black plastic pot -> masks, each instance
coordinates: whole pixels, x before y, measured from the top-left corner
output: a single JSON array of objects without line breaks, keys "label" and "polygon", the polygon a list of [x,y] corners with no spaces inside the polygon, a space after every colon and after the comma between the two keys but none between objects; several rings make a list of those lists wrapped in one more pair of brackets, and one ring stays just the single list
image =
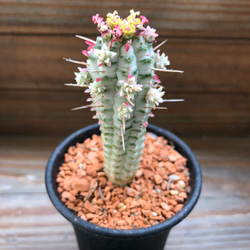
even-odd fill
[{"label": "black plastic pot", "polygon": [[79,249],[84,250],[163,250],[168,235],[171,228],[185,218],[191,211],[195,205],[199,197],[202,183],[202,178],[199,165],[193,153],[185,143],[175,135],[168,131],[153,125],[148,125],[148,131],[153,133],[158,136],[162,136],[173,143],[175,147],[175,149],[188,159],[188,166],[190,173],[190,182],[191,192],[181,211],[171,218],[157,225],[146,228],[127,230],[121,230],[104,228],[85,221],[79,218],[66,208],[60,200],[57,190],[56,177],[64,159],[64,155],[69,147],[83,141],[94,134],[100,134],[99,128],[98,124],[94,124],[79,130],[69,136],[58,145],[48,162],[45,177],[47,192],[52,202],[56,208],[65,218],[71,222],[74,228],[78,242]]}]

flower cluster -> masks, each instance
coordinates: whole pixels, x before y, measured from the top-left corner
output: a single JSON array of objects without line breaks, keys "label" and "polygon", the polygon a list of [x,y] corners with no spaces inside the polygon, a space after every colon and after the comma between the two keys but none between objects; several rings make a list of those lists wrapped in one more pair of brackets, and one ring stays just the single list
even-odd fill
[{"label": "flower cluster", "polygon": [[168,60],[168,56],[165,55],[165,53],[162,53],[160,56],[160,50],[157,50],[156,56],[155,59],[155,67],[158,68],[162,69],[166,69],[166,66],[170,65],[170,61]]},{"label": "flower cluster", "polygon": [[92,17],[92,21],[97,24],[97,28],[103,38],[111,41],[111,42],[127,40],[131,39],[133,37],[143,36],[149,42],[154,42],[156,37],[159,35],[154,30],[148,26],[146,28],[142,25],[149,22],[147,18],[143,16],[139,16],[141,12],[134,12],[134,10],[130,10],[130,14],[127,18],[123,19],[119,16],[117,10],[112,13],[108,13],[106,21],[98,14]]},{"label": "flower cluster", "polygon": [[91,80],[92,80],[90,75],[86,68],[82,68],[78,67],[79,72],[76,72],[74,73],[76,77],[75,78],[77,85],[82,86],[88,86],[90,84]]},{"label": "flower cluster", "polygon": [[143,35],[146,41],[150,42],[154,42],[156,37],[159,35],[156,33],[156,29],[152,28],[149,26],[147,26],[144,32],[144,35]]},{"label": "flower cluster", "polygon": [[128,75],[128,78],[124,80],[120,80],[119,82],[121,86],[120,90],[118,94],[121,96],[126,96],[128,99],[133,100],[134,98],[134,93],[142,90],[142,85],[136,83],[135,77],[131,75]]},{"label": "flower cluster", "polygon": [[111,62],[112,58],[116,56],[116,53],[109,50],[108,46],[104,43],[99,51],[99,49],[94,49],[93,52],[96,57],[97,55],[97,62],[99,67],[103,66],[105,64],[109,67],[111,66]]},{"label": "flower cluster", "polygon": [[[118,114],[123,120],[127,118],[130,118],[130,114],[133,110],[131,106],[132,105],[133,107],[134,105],[131,100],[133,100],[135,92],[137,92],[141,91],[143,86],[141,84],[137,84],[136,81],[135,77],[131,75],[128,75],[127,79],[124,80],[120,80],[119,82],[121,86],[120,90],[118,94],[120,97],[125,96],[125,98],[129,101],[122,104],[118,107]],[[125,126],[123,123],[123,127]],[[130,102],[131,105],[129,105]]]},{"label": "flower cluster", "polygon": [[103,93],[105,89],[102,85],[101,80],[102,79],[98,78],[92,83],[90,83],[89,88],[91,97],[94,98],[98,97],[101,93]]},{"label": "flower cluster", "polygon": [[118,113],[121,118],[125,119],[130,118],[130,114],[132,111],[132,109],[128,102],[124,102],[126,103],[122,103],[118,108]]},{"label": "flower cluster", "polygon": [[165,93],[165,92],[161,90],[164,88],[160,87],[158,88],[150,88],[148,92],[146,97],[147,101],[152,108],[154,108],[160,104],[158,103],[162,103],[163,101],[162,97]]}]

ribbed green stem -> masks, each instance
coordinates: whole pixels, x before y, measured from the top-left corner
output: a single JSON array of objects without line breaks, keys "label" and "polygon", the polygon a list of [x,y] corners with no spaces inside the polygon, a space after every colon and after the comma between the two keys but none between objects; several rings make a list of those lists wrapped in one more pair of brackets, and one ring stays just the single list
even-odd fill
[{"label": "ribbed green stem", "polygon": [[163,86],[159,85],[160,81],[154,71],[178,72],[182,74],[182,71],[174,70],[170,70],[166,68],[170,63],[167,56],[160,54],[159,48],[163,43],[153,49],[153,44],[158,35],[155,30],[148,25],[144,27],[148,22],[147,18],[141,15],[139,11],[130,10],[130,15],[124,19],[119,16],[117,11],[107,14],[106,20],[97,14],[92,17],[92,21],[97,24],[97,28],[101,35],[94,41],[91,39],[77,35],[77,37],[85,40],[89,46],[86,50],[82,51],[84,55],[88,57],[87,63],[69,59],[65,60],[75,63],[86,65],[86,69],[78,68],[80,72],[75,72],[75,79],[78,84],[66,84],[70,86],[89,87],[85,92],[90,94],[92,104],[76,108],[76,109],[92,107],[90,108],[96,112],[96,117],[99,121],[104,151],[105,171],[108,178],[113,184],[125,185],[131,181],[138,170],[144,146],[145,135],[149,117],[152,109],[167,100],[162,99],[164,93]]},{"label": "ribbed green stem", "polygon": [[[140,161],[143,150],[146,129],[145,125],[147,122],[149,110],[145,108],[147,104],[146,101],[146,95],[152,81],[152,73],[151,69],[154,62],[154,53],[152,53],[152,44],[145,42],[143,38],[135,39],[127,52],[124,44],[119,48],[118,42],[112,45],[111,50],[118,54],[112,61],[111,67],[103,66],[102,68],[106,73],[95,74],[95,79],[101,77],[103,86],[106,88],[103,94],[101,101],[103,107],[95,109],[100,112],[99,119],[101,123],[101,130],[104,148],[105,164],[105,171],[110,181],[115,184],[124,185],[133,179],[139,166]],[[119,81],[127,79],[128,75],[132,75],[136,77],[138,84],[143,84],[143,90],[135,94],[133,101],[135,105],[129,119],[125,120],[125,132],[122,139],[121,129],[123,124],[123,120],[118,113],[118,107],[127,101],[125,97],[118,94],[121,87]],[[125,144],[125,149],[124,151],[123,140]]]}]

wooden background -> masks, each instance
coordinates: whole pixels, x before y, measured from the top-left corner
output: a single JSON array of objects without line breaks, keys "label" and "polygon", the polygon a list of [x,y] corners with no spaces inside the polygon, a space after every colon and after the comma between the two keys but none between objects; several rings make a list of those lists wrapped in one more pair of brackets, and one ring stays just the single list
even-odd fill
[{"label": "wooden background", "polygon": [[[236,138],[220,137],[214,138],[184,137],[184,139],[193,150],[202,167],[203,179],[202,193],[197,204],[191,214],[171,230],[167,243],[164,250],[249,250],[250,242],[250,181],[249,138]],[[77,243],[72,226],[52,205],[46,192],[44,182],[44,170],[49,156],[57,144],[61,141],[62,137],[22,136],[3,136],[0,141],[0,250],[77,250]]]},{"label": "wooden background", "polygon": [[44,182],[44,171],[49,155],[64,136],[79,128],[94,122],[91,118],[93,114],[86,110],[71,112],[70,109],[84,104],[86,96],[82,91],[62,85],[66,82],[72,82],[77,66],[63,61],[62,57],[70,57],[77,60],[85,60],[80,51],[85,48],[85,44],[74,36],[78,34],[94,38],[98,33],[90,18],[98,12],[102,15],[117,9],[122,17],[126,17],[131,9],[138,10],[150,20],[150,25],[156,28],[160,35],[159,42],[167,38],[169,42],[161,48],[169,57],[172,68],[186,71],[183,75],[175,74],[158,74],[165,86],[168,98],[185,98],[185,102],[168,104],[168,110],[160,110],[150,122],[168,129],[180,135],[193,150],[201,165],[203,176],[203,186],[201,196],[196,207],[186,219],[172,230],[165,249],[198,250],[249,249],[250,243],[250,181],[250,147],[249,138],[250,112],[250,0],[128,0],[124,1],[82,0],[0,0],[0,235],[0,249],[77,249],[76,241],[72,227],[53,207],[46,193]]},{"label": "wooden background", "polygon": [[122,17],[126,17],[131,9],[140,10],[142,15],[147,16],[152,27],[156,28],[160,35],[158,41],[168,38],[168,43],[161,48],[169,57],[173,69],[184,70],[185,74],[158,74],[166,88],[167,98],[185,98],[185,103],[168,104],[168,111],[158,110],[155,117],[150,122],[168,129],[180,135],[200,135],[245,136],[249,135],[250,114],[250,0],[157,0],[151,1],[141,0],[111,1],[85,0],[0,0],[0,134],[45,135],[66,135],[83,126],[93,123],[91,112],[86,110],[71,112],[71,108],[84,105],[86,96],[82,90],[66,87],[62,83],[72,82],[77,66],[64,62],[62,57],[70,57],[77,60],[85,59],[81,53],[82,49],[86,47],[82,41],[73,36],[77,34],[92,37],[97,35],[96,27],[91,20],[92,15],[98,12],[103,15],[116,9]]}]

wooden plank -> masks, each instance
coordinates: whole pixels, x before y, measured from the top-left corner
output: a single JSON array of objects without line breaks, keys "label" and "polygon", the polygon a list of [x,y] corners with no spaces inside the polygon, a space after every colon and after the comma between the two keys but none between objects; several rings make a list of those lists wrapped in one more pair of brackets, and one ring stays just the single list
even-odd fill
[{"label": "wooden plank", "polygon": [[[184,74],[168,73],[159,73],[159,77],[166,87],[166,91],[171,92],[181,92],[210,93],[214,92],[227,93],[250,93],[250,76],[249,72],[250,64],[250,44],[248,41],[187,39],[169,39],[166,45],[163,46],[161,51],[165,51],[171,62],[171,68],[184,70]],[[4,48],[1,52],[0,66],[1,70],[0,79],[0,89],[46,89],[50,90],[71,91],[72,88],[68,88],[62,85],[66,82],[74,82],[74,73],[79,65],[65,62],[63,57],[86,61],[86,57],[81,52],[86,46],[82,40],[73,37],[29,36],[2,36],[0,40],[0,47]]]},{"label": "wooden plank", "polygon": [[[249,190],[250,186],[249,180],[250,176],[249,138],[202,138],[184,137],[183,139],[193,150],[202,167],[203,179],[203,186],[201,196],[195,208],[187,218],[171,230],[165,249],[171,250],[180,249],[201,249],[216,250],[225,249],[229,250],[248,249],[250,242],[249,236],[250,230],[250,212],[249,208],[250,200]],[[43,180],[45,166],[49,155],[63,137],[48,137],[2,136],[0,143],[0,220],[1,224],[0,235],[0,249],[75,249],[77,245],[72,226],[60,215],[52,205],[45,191]],[[31,174],[31,169],[27,166],[34,162],[34,179],[24,178]],[[16,170],[23,175],[15,174]],[[9,168],[5,168],[6,162]]]},{"label": "wooden plank", "polygon": [[[1,134],[45,134],[66,135],[83,126],[97,122],[91,118],[95,114],[87,110],[80,110],[72,112],[71,108],[77,107],[85,105],[85,100],[88,95],[77,91],[73,92],[43,91],[26,91],[16,90],[6,91],[4,90],[0,92],[0,128]],[[162,126],[179,134],[200,135],[222,135],[247,136],[249,133],[249,114],[250,110],[249,95],[239,94],[218,95],[204,94],[200,95],[185,93],[176,93],[172,94],[168,93],[166,98],[184,98],[186,102],[176,103],[167,103],[168,110],[158,110],[154,112],[156,114],[155,118],[151,119],[150,123]]]},{"label": "wooden plank", "polygon": [[250,14],[249,16],[250,8],[249,2],[245,0],[217,1],[208,1],[194,0],[190,1],[180,0],[167,0],[147,1],[137,0],[119,1],[111,0],[107,3],[96,0],[92,1],[72,1],[66,0],[62,1],[56,0],[37,1],[27,0],[17,1],[19,0],[0,0],[0,32],[10,34],[14,33],[18,34],[22,33],[31,34],[37,33],[44,34],[68,34],[81,33],[96,34],[94,26],[91,22],[92,15],[99,13],[105,17],[107,12],[113,12],[116,8],[122,17],[126,17],[132,5],[135,10],[140,10],[142,15],[149,17],[151,27],[157,28],[161,35],[176,36],[223,37],[250,38],[249,28]]}]

